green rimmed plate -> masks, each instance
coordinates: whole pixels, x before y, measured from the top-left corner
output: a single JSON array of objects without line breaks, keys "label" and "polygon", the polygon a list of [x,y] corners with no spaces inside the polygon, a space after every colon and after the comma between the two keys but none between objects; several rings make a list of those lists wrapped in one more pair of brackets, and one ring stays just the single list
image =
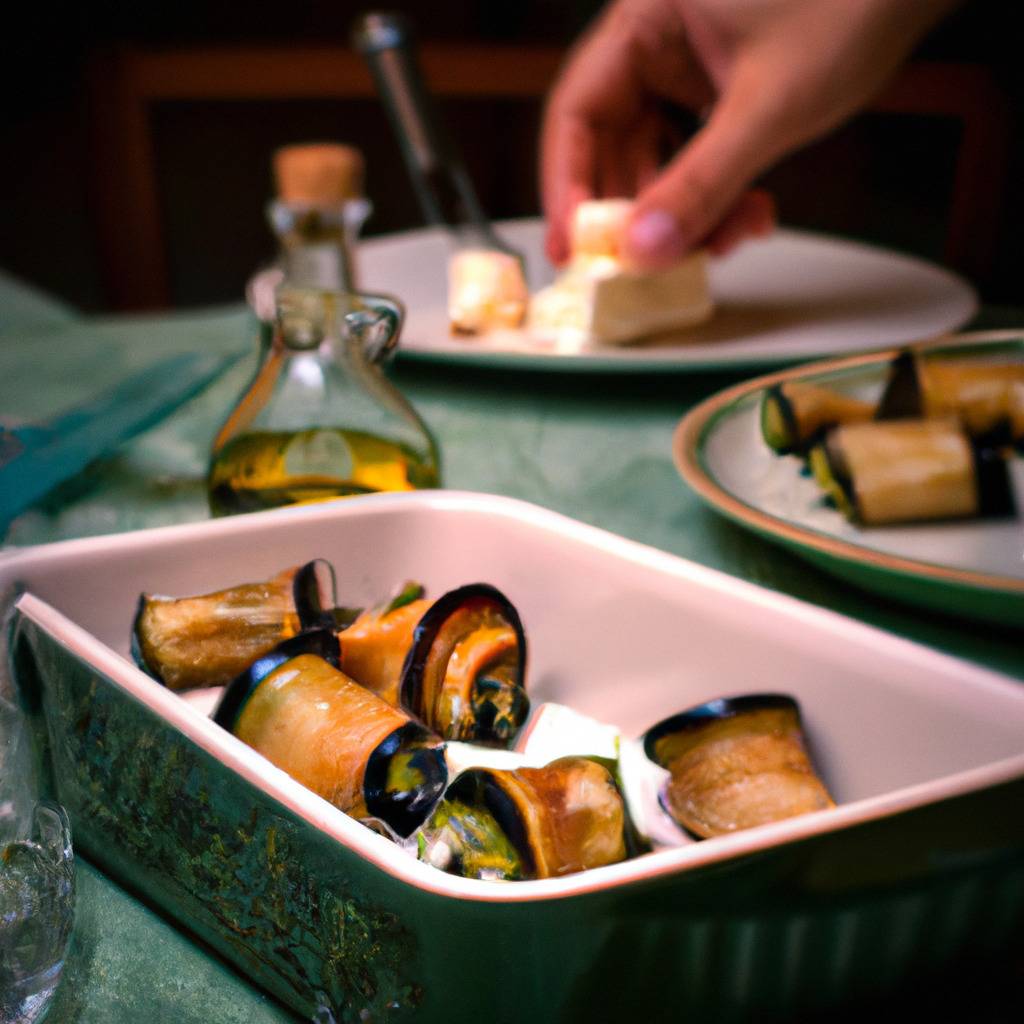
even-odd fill
[{"label": "green rimmed plate", "polygon": [[[722,391],[696,407],[678,424],[673,443],[674,461],[684,480],[717,511],[849,583],[916,606],[1006,626],[1024,627],[1024,521],[1019,510],[1017,518],[995,521],[969,521],[862,528],[852,525],[822,501],[820,490],[795,456],[776,456],[762,441],[759,422],[760,402],[765,389],[776,383],[796,380],[822,384],[859,397],[878,397],[894,350],[814,363],[755,379]],[[919,346],[938,352],[994,361],[1024,357],[1024,331],[972,332],[938,339]],[[1009,465],[1019,506],[1024,510],[1024,460],[1015,457]]]}]

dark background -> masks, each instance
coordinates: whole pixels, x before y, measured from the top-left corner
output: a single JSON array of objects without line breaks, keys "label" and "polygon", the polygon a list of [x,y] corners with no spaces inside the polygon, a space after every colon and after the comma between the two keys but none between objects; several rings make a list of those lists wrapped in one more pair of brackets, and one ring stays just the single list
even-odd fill
[{"label": "dark background", "polygon": [[[89,64],[121,45],[152,49],[199,45],[344,43],[360,3],[293,0],[288,3],[186,2],[174,4],[85,3],[75,7],[36,4],[5,16],[3,158],[0,162],[0,266],[88,310],[108,309],[90,199],[89,105],[86,84]],[[367,156],[369,194],[376,208],[367,233],[390,231],[422,223],[389,127],[374,100],[159,103],[152,118],[172,301],[179,305],[239,299],[247,275],[274,250],[262,211],[271,191],[269,156],[274,147],[292,141],[334,138],[359,144]],[[866,239],[936,259],[942,258],[959,128],[945,118],[868,114],[780,165],[767,176],[785,223]],[[1008,99],[1014,131],[998,238],[989,265],[971,271],[987,302],[1023,305],[1024,205],[1014,184],[1024,178],[1024,90],[1016,70],[1010,3],[974,0],[945,22],[921,47],[916,57],[974,63],[989,69]],[[489,213],[495,218],[533,214],[539,210],[535,173],[539,102],[504,100],[457,100],[442,105]],[[477,0],[448,0],[431,4],[408,2],[389,5],[412,16],[424,42],[569,45],[600,5],[592,0],[523,0],[509,4]]]}]

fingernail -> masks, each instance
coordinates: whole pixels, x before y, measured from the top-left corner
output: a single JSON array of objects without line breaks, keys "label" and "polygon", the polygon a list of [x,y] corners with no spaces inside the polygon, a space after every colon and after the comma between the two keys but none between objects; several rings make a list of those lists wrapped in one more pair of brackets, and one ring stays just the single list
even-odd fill
[{"label": "fingernail", "polygon": [[664,210],[654,209],[644,213],[633,221],[628,228],[626,242],[627,256],[634,261],[646,265],[667,265],[679,260],[686,254],[687,247],[677,221],[673,216]]}]

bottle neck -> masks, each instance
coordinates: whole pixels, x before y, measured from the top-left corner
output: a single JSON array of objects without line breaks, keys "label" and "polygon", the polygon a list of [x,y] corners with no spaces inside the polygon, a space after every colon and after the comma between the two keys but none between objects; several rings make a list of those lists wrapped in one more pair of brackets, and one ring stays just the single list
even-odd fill
[{"label": "bottle neck", "polygon": [[336,206],[320,206],[274,201],[269,208],[269,220],[280,242],[282,266],[286,283],[298,287],[350,293],[358,288],[352,251],[360,229],[369,211],[369,204],[364,200],[353,200]]},{"label": "bottle neck", "polygon": [[356,290],[350,252],[343,239],[333,242],[319,242],[315,244],[301,244],[286,245],[283,250],[283,267],[286,283],[300,287],[350,293]]}]

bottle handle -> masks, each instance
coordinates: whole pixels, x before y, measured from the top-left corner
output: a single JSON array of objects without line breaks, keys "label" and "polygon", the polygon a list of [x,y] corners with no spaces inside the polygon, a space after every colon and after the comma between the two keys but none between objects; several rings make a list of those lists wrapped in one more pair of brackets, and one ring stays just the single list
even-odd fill
[{"label": "bottle handle", "polygon": [[380,365],[387,362],[397,347],[405,315],[404,307],[400,301],[391,296],[360,293],[357,297],[358,305],[344,315],[345,326],[359,339],[361,349],[370,362]]}]

